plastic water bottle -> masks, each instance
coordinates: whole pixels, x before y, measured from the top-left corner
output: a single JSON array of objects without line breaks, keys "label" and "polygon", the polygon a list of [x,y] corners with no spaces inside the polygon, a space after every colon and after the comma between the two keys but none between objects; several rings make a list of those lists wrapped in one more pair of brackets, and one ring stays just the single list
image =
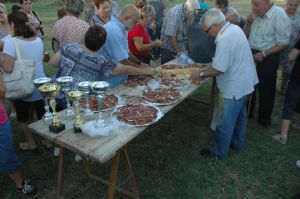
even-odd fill
[{"label": "plastic water bottle", "polygon": [[194,64],[195,63],[193,59],[190,58],[190,57],[183,53],[179,53],[177,56],[178,59],[181,63],[186,64]]}]

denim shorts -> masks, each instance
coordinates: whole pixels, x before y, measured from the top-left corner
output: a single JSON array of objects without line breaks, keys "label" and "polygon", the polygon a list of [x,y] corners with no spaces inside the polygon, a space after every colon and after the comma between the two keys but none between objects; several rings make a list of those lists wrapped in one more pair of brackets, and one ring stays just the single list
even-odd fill
[{"label": "denim shorts", "polygon": [[284,106],[282,114],[282,119],[291,120],[293,116],[294,112],[299,113],[300,113],[300,84],[290,81],[288,84],[288,86],[286,96],[284,102]]},{"label": "denim shorts", "polygon": [[8,121],[2,125],[0,125],[0,173],[1,173],[9,175],[18,172],[16,171],[21,171],[21,165],[18,156],[17,156],[13,147],[12,136],[10,122]]}]

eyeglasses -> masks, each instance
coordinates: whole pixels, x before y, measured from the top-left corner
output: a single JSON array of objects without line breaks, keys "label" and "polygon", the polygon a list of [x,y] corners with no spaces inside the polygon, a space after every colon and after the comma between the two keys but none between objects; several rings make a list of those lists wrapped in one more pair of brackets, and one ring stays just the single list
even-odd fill
[{"label": "eyeglasses", "polygon": [[214,25],[210,26],[207,30],[203,30],[204,33],[208,34],[210,30],[213,26]]}]

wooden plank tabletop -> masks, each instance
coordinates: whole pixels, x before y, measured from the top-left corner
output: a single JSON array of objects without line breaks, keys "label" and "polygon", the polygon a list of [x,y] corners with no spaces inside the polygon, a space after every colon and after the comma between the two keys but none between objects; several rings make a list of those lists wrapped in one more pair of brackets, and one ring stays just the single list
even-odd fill
[{"label": "wooden plank tabletop", "polygon": [[[122,132],[114,132],[108,136],[96,138],[89,137],[88,135],[80,133],[73,133],[73,117],[61,117],[65,115],[64,110],[58,114],[60,118],[64,122],[66,126],[66,130],[56,134],[49,132],[48,127],[44,124],[42,120],[33,123],[28,126],[34,132],[51,141],[72,151],[85,157],[87,157],[97,161],[101,163],[104,163],[114,156],[117,151],[133,139],[140,133],[149,126],[141,127],[126,127],[125,129],[121,129]],[[140,96],[141,89],[129,88],[123,85],[109,91],[111,93],[127,98],[126,102],[131,102],[140,101],[139,94]],[[159,106],[160,110],[164,114],[171,110],[179,103],[195,91],[199,86],[193,84],[184,90],[185,91],[180,91],[182,98],[177,102],[173,104],[166,106]],[[110,111],[104,114],[104,119],[109,121],[110,115]],[[97,118],[96,114],[93,118]]]}]

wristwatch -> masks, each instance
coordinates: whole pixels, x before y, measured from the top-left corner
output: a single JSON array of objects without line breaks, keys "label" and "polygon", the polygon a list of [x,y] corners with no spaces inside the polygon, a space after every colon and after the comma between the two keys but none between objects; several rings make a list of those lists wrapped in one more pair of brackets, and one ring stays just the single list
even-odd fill
[{"label": "wristwatch", "polygon": [[200,73],[200,78],[203,78],[201,79],[205,78],[205,73],[203,72]]}]

